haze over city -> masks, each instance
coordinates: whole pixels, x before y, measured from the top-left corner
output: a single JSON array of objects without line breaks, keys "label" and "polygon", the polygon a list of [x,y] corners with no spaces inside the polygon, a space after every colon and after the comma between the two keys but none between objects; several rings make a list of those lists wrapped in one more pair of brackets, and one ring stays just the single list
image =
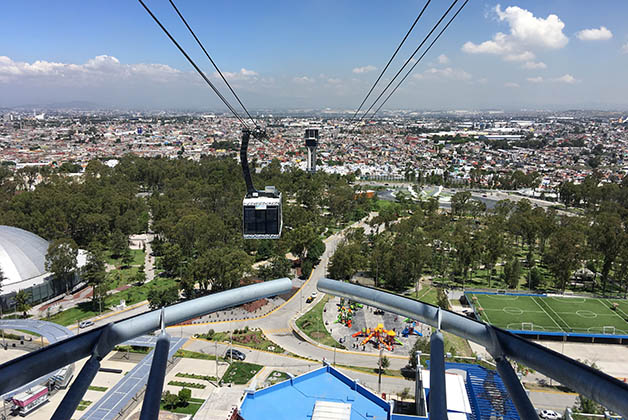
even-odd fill
[{"label": "haze over city", "polygon": [[[628,84],[625,77],[628,66],[628,30],[625,25],[628,5],[621,1],[600,2],[554,0],[500,3],[472,1],[387,104],[385,109],[561,109],[570,108],[601,109],[628,109]],[[6,3],[0,18],[0,107],[78,103],[92,107],[156,109],[225,109],[137,2],[115,1],[103,3],[68,1],[52,7],[45,1]],[[355,109],[424,3],[417,1],[398,2],[394,5],[373,1],[356,3],[328,1],[314,3],[282,1],[263,3],[253,1],[217,3],[182,2],[179,7],[250,109],[334,108]],[[166,1],[148,4],[215,82],[219,79]],[[382,81],[408,57],[447,5],[436,1],[426,12]]]}]

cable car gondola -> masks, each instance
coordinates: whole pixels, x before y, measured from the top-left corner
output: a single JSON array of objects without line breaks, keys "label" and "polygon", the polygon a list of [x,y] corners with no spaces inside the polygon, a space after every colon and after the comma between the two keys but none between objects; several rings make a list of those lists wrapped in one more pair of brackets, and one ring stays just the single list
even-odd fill
[{"label": "cable car gondola", "polygon": [[265,131],[258,129],[252,131],[246,127],[242,132],[242,140],[240,152],[240,158],[243,174],[247,188],[247,192],[243,200],[243,235],[244,239],[280,239],[283,224],[282,217],[282,196],[280,192],[276,190],[274,186],[266,186],[263,191],[257,191],[253,185],[249,169],[247,154],[248,145],[251,135],[255,138],[259,139],[267,137]]}]

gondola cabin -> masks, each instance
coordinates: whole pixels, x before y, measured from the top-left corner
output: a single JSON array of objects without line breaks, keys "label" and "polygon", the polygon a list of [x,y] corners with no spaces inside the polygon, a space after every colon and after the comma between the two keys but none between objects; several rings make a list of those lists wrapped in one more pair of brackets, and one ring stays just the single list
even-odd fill
[{"label": "gondola cabin", "polygon": [[278,239],[281,237],[282,225],[282,194],[272,186],[268,186],[262,191],[255,191],[246,195],[243,201],[243,235],[244,239]]}]

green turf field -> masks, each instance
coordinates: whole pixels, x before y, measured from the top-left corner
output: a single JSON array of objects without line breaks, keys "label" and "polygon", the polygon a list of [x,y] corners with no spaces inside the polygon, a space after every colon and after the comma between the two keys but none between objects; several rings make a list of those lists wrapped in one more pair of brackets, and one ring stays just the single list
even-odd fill
[{"label": "green turf field", "polygon": [[[491,294],[475,294],[469,291],[466,295],[477,314],[486,322],[508,330],[528,330],[540,332],[628,335],[628,300],[576,297],[530,296]],[[616,304],[616,309],[611,309]]]}]

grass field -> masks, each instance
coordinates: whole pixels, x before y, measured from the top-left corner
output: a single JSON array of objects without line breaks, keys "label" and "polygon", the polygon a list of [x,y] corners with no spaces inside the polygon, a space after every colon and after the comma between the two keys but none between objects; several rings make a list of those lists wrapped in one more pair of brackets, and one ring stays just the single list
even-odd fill
[{"label": "grass field", "polygon": [[510,330],[530,330],[540,332],[628,335],[628,300],[575,297],[534,296],[466,293],[467,297],[478,315],[486,322]]}]

